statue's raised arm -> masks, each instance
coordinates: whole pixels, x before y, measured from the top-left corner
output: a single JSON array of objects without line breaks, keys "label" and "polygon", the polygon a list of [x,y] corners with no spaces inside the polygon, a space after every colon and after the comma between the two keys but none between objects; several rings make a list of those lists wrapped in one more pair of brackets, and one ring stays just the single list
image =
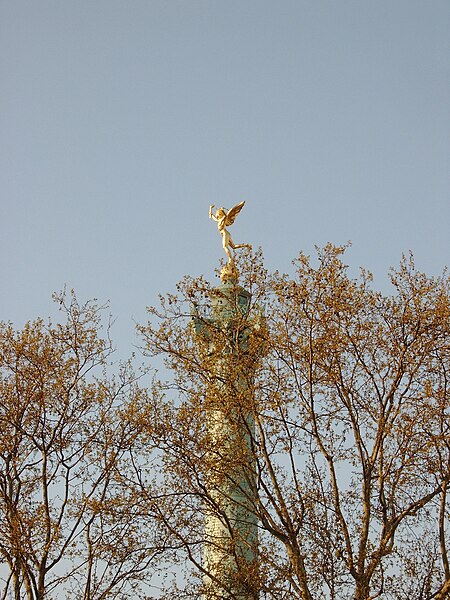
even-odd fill
[{"label": "statue's raised arm", "polygon": [[233,262],[233,257],[230,248],[234,250],[238,248],[242,248],[244,247],[251,248],[250,244],[235,244],[226,228],[227,226],[231,226],[234,222],[237,216],[242,209],[245,203],[245,200],[227,211],[224,207],[220,207],[216,211],[214,215],[213,211],[214,205],[210,205],[209,212],[209,218],[210,218],[217,222],[219,231],[222,238],[222,244],[225,252],[229,259],[229,263]]}]

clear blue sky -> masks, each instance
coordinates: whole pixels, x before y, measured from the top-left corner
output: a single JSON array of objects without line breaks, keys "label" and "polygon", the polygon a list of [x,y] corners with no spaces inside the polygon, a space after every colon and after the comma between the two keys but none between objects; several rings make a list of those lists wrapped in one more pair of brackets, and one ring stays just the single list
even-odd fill
[{"label": "clear blue sky", "polygon": [[262,246],[269,267],[286,271],[300,248],[311,254],[315,244],[354,242],[347,261],[370,268],[382,286],[389,266],[398,263],[402,252],[414,251],[419,268],[437,274],[449,262],[450,198],[450,2],[446,0],[235,1],[83,0],[0,1],[0,248],[1,270],[0,318],[21,325],[28,319],[53,313],[50,294],[68,284],[82,300],[94,297],[110,301],[112,314],[118,318],[112,335],[120,347],[134,343],[133,318],[143,321],[145,306],[156,302],[158,292],[170,291],[185,273],[212,278],[222,254],[217,228],[207,217],[209,203],[229,207],[242,200],[248,201],[232,230],[234,239]]}]

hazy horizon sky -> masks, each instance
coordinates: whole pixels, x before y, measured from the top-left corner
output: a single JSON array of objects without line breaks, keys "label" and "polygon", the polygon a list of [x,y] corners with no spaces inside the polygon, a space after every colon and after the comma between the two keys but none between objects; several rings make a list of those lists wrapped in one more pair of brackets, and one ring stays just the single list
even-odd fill
[{"label": "hazy horizon sky", "polygon": [[0,156],[2,293],[0,299],[0,319],[13,321],[19,328],[26,320],[54,313],[50,295],[66,286],[74,289],[81,301],[94,297],[109,303],[116,322],[112,335],[119,348],[134,344],[133,319],[144,320],[145,306],[157,303],[157,294],[172,290],[184,274],[203,274],[212,280],[222,252],[216,226],[208,218],[209,203],[229,207],[244,199],[247,204],[232,229],[234,239],[262,247],[269,268],[287,271],[300,249],[312,254],[316,244],[353,242],[346,260],[355,270],[360,264],[372,270],[381,286],[390,265],[397,265],[403,252],[414,251],[418,268],[437,275],[449,261],[450,193],[450,5],[449,0],[305,1],[161,1],[157,0],[1,1],[0,6]]}]

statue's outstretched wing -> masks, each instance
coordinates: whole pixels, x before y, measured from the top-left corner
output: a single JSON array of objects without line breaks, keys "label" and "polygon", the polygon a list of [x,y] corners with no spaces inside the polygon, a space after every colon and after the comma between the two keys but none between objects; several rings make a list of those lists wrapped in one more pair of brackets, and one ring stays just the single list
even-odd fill
[{"label": "statue's outstretched wing", "polygon": [[236,205],[228,211],[225,222],[225,226],[229,226],[233,224],[236,218],[236,217],[243,207],[246,201],[242,201],[242,202]]}]

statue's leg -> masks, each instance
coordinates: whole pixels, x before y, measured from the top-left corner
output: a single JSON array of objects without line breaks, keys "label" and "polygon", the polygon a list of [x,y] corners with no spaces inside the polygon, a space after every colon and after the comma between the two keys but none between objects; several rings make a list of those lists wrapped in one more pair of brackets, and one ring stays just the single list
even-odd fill
[{"label": "statue's leg", "polygon": [[224,250],[228,257],[230,262],[233,261],[233,257],[230,251],[229,246],[233,247],[234,249],[234,245],[230,235],[227,231],[222,237],[223,246]]}]

